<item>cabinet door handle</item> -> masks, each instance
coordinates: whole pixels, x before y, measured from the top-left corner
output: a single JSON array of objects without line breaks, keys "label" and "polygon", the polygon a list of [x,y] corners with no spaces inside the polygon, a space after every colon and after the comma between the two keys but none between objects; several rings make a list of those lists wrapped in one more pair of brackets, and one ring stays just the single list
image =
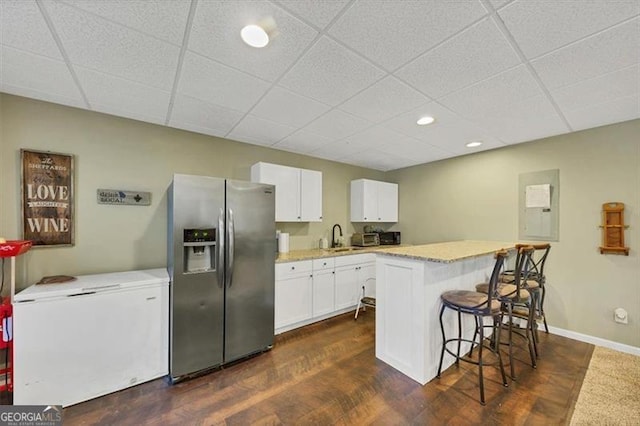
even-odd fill
[{"label": "cabinet door handle", "polygon": [[291,270],[295,270],[295,267],[293,266],[292,265]]},{"label": "cabinet door handle", "polygon": [[335,271],[332,271],[332,274],[335,274]]}]

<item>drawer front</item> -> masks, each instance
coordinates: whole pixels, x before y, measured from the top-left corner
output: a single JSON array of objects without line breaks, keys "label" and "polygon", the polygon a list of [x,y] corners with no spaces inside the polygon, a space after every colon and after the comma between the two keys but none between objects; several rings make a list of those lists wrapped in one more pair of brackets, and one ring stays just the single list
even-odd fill
[{"label": "drawer front", "polygon": [[334,269],[335,265],[335,258],[331,257],[327,258],[325,258],[317,259],[313,260],[313,271],[316,272],[327,270],[331,270]]},{"label": "drawer front", "polygon": [[348,265],[361,264],[371,262],[375,262],[375,254],[371,253],[366,253],[362,254],[347,255],[341,256],[335,258],[335,267],[345,266]]},{"label": "drawer front", "polygon": [[276,263],[275,274],[275,280],[286,279],[290,277],[295,276],[306,273],[311,274],[312,272],[313,262],[311,259],[306,261],[301,261],[281,263]]}]

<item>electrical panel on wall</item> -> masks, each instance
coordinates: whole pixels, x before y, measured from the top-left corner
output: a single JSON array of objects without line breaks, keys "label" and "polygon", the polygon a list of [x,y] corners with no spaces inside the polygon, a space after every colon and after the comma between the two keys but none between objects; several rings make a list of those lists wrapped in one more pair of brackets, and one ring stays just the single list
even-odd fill
[{"label": "electrical panel on wall", "polygon": [[526,240],[559,241],[559,169],[544,171],[519,174],[519,239]]}]

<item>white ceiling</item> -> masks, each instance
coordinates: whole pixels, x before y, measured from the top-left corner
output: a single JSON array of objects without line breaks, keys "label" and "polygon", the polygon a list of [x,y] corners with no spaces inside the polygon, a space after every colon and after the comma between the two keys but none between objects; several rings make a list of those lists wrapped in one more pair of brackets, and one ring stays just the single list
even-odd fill
[{"label": "white ceiling", "polygon": [[[289,0],[257,1],[235,0],[0,0],[1,24],[0,91],[18,95],[385,171],[640,117],[640,0]],[[266,49],[255,49],[242,43],[239,34],[242,26],[273,18],[278,32]],[[414,121],[428,113],[437,119],[432,126],[417,126]],[[480,148],[465,148],[466,142],[483,140]]]}]

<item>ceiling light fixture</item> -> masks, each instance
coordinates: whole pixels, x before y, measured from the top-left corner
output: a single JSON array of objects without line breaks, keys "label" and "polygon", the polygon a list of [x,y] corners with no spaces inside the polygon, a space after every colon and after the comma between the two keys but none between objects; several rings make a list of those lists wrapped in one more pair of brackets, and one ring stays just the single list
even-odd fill
[{"label": "ceiling light fixture", "polygon": [[269,42],[269,36],[266,30],[260,26],[256,25],[246,25],[241,31],[241,37],[243,41],[247,44],[252,47],[259,48],[265,47]]},{"label": "ceiling light fixture", "polygon": [[423,116],[425,117],[421,117],[417,122],[418,125],[425,125],[432,124],[435,120],[436,119],[430,116]]},{"label": "ceiling light fixture", "polygon": [[466,144],[466,147],[472,148],[477,147],[482,145],[482,142],[480,141],[474,141]]}]

